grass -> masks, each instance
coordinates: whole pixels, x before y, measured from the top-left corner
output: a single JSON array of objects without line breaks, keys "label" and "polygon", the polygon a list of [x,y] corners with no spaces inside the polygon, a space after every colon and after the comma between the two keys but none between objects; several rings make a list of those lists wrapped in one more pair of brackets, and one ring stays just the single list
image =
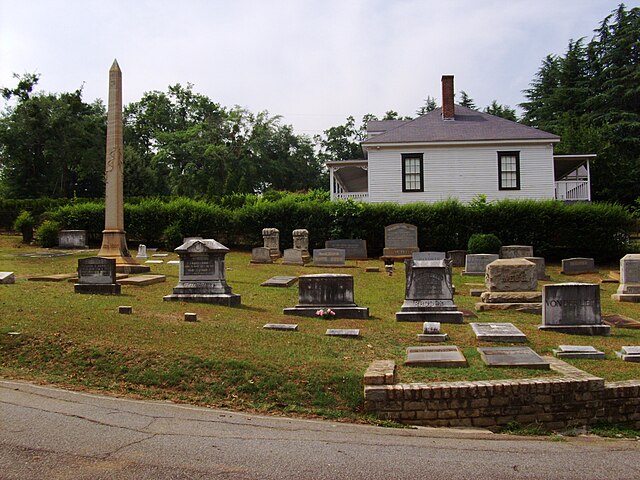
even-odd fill
[{"label": "grass", "polygon": [[[419,382],[519,378],[556,374],[522,369],[490,369],[483,365],[475,347],[495,345],[477,341],[468,325],[443,325],[451,340],[447,343],[458,345],[468,358],[469,368],[447,369],[402,367],[406,347],[415,345],[421,324],[394,321],[404,296],[404,268],[397,264],[394,275],[364,272],[364,266],[382,266],[377,260],[351,262],[356,268],[330,271],[354,275],[356,304],[370,308],[370,320],[326,320],[282,315],[282,308],[297,304],[297,286],[286,289],[260,287],[259,283],[272,276],[317,273],[324,271],[313,267],[249,264],[249,253],[235,251],[227,255],[227,279],[234,292],[242,295],[242,307],[236,308],[202,304],[161,301],[179,281],[177,265],[152,265],[153,272],[167,275],[167,282],[144,287],[122,286],[122,296],[81,295],[73,293],[72,283],[28,282],[26,276],[48,273],[73,273],[80,257],[95,255],[96,251],[49,258],[18,256],[43,250],[22,245],[17,236],[0,236],[0,271],[16,271],[17,285],[0,285],[0,375],[93,390],[104,390],[141,397],[169,399],[211,406],[369,422],[363,411],[362,374],[373,359],[395,359],[401,382]],[[613,329],[612,337],[585,337],[538,331],[541,316],[515,312],[480,312],[474,321],[513,322],[529,337],[529,345],[540,354],[549,354],[558,344],[590,344],[606,351],[606,361],[568,361],[580,368],[608,380],[626,380],[640,377],[639,365],[618,361],[613,352],[623,345],[640,345],[640,330]],[[640,305],[614,302],[609,299],[617,284],[602,284],[602,314],[616,313],[640,319]],[[483,280],[464,276],[455,268],[456,303],[459,308],[471,310],[478,299],[469,295],[470,284]],[[611,268],[602,268],[602,275],[562,276],[558,264],[547,267],[554,281],[598,282]],[[323,336],[326,328],[360,328],[362,337],[357,340]],[[263,331],[264,323],[299,323],[298,332]],[[133,315],[118,315],[118,305],[133,305]],[[185,311],[198,313],[198,323],[182,321]],[[172,253],[166,260],[178,258]]]}]

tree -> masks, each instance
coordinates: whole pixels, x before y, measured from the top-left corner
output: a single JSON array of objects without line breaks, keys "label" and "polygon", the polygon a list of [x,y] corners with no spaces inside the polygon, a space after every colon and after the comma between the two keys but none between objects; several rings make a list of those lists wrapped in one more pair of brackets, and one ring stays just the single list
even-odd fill
[{"label": "tree", "polygon": [[358,129],[355,124],[355,120],[353,116],[349,116],[344,124],[326,129],[323,134],[315,137],[316,142],[320,148],[320,155],[323,160],[339,160],[360,159],[365,158],[360,143],[366,136],[366,122],[374,120],[373,116],[366,114],[361,125]]},{"label": "tree", "polygon": [[458,103],[462,106],[475,110],[477,110],[477,107],[474,102],[472,98],[463,90],[461,90],[460,93],[461,97],[461,101]]},{"label": "tree", "polygon": [[424,104],[416,111],[416,115],[420,116],[432,111],[436,109],[437,108],[437,104],[435,98],[428,95],[426,99],[424,100]]},{"label": "tree", "polygon": [[485,107],[484,112],[485,113],[504,118],[513,121],[517,121],[515,109],[510,108],[508,105],[502,105],[497,103],[497,100],[493,100],[489,106]]},{"label": "tree", "polygon": [[99,101],[89,105],[82,101],[82,89],[63,94],[41,93],[32,93],[39,77],[33,73],[20,77],[16,88],[2,88],[2,95],[8,101],[15,100],[15,106],[8,106],[0,118],[0,181],[4,193],[13,198],[54,197],[71,197],[75,195],[90,197],[102,196],[104,192],[103,176],[106,132],[106,115],[104,107]]}]

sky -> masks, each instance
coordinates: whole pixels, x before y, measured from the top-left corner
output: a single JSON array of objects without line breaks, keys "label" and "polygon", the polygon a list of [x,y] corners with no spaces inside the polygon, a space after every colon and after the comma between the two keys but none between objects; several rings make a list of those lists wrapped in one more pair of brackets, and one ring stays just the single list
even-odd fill
[{"label": "sky", "polygon": [[[620,2],[611,0],[173,0],[0,0],[0,86],[14,87],[17,83],[12,74],[39,73],[39,90],[60,93],[83,88],[83,99],[88,102],[101,98],[105,104],[108,93],[108,70],[116,58],[123,72],[123,103],[137,102],[147,91],[166,91],[169,85],[192,83],[194,90],[227,107],[239,105],[255,113],[266,110],[294,127],[295,133],[313,135],[341,123],[351,114],[359,121],[367,112],[380,116],[390,109],[412,117],[429,94],[440,104],[442,74],[455,75],[455,92],[466,91],[481,109],[494,101],[514,107],[525,100],[523,95],[547,54],[564,55],[570,39],[591,39],[595,28]],[[640,6],[640,0],[624,1],[628,8]]]}]

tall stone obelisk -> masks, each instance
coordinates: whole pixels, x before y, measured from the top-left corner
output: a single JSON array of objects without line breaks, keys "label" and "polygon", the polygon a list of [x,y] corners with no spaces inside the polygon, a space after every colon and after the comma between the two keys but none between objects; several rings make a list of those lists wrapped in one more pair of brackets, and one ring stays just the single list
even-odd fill
[{"label": "tall stone obelisk", "polygon": [[130,255],[127,246],[124,228],[123,173],[123,125],[122,102],[122,73],[115,59],[109,71],[109,92],[107,126],[105,184],[105,228],[103,232],[102,246],[98,254],[99,257],[116,258],[116,271],[128,273],[149,272],[149,267],[140,265]]}]

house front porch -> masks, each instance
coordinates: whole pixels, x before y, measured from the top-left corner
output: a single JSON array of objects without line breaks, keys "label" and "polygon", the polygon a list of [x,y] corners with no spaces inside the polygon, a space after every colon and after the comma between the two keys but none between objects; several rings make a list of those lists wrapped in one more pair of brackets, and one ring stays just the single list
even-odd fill
[{"label": "house front porch", "polygon": [[595,158],[596,154],[579,154],[577,155],[554,155],[555,199],[568,202],[579,201],[591,201],[590,180],[590,169],[589,160]]},{"label": "house front porch", "polygon": [[368,202],[369,198],[368,189],[368,162],[363,158],[358,160],[330,161],[326,163],[330,176],[330,186],[331,200],[345,200],[350,199],[363,202]]}]

